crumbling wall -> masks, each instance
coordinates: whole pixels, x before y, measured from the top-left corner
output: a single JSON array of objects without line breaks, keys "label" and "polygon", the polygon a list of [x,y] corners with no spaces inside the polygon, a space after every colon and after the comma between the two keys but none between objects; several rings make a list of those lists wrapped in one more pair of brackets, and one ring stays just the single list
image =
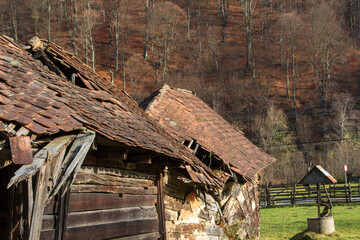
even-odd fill
[{"label": "crumbling wall", "polygon": [[257,183],[248,183],[243,184],[235,183],[227,183],[224,189],[218,194],[210,194],[199,188],[194,187],[192,192],[185,182],[183,188],[178,187],[175,192],[173,186],[166,186],[165,190],[166,194],[165,199],[165,212],[167,239],[181,239],[185,240],[200,239],[212,240],[229,239],[233,239],[237,237],[241,239],[255,239],[259,237],[259,191]]}]

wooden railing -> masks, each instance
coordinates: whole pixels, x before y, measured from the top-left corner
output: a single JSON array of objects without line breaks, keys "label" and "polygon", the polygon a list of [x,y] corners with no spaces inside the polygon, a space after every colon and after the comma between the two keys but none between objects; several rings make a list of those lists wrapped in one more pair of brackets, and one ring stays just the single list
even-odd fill
[{"label": "wooden railing", "polygon": [[[260,203],[261,207],[266,207],[272,205],[301,204],[303,204],[316,202],[317,196],[316,185],[304,186],[300,184],[284,184],[282,185],[273,186],[265,185],[261,187]],[[333,203],[334,202],[351,202],[360,201],[360,181],[355,183],[351,183],[346,186],[343,184],[329,184],[325,185],[328,192]],[[322,186],[321,188],[321,197],[325,202],[327,199],[326,194]]]}]

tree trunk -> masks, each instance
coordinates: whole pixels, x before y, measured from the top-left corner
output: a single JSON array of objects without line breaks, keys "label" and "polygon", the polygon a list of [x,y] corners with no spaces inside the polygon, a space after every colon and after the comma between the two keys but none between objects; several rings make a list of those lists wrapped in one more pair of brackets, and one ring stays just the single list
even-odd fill
[{"label": "tree trunk", "polygon": [[[115,71],[119,71],[119,23],[117,22],[115,24]],[[119,20],[115,20],[117,21]]]},{"label": "tree trunk", "polygon": [[48,0],[46,1],[47,5],[47,21],[46,25],[47,33],[47,40],[50,41],[51,41],[51,0]]},{"label": "tree trunk", "polygon": [[13,2],[16,0],[9,0],[10,7],[11,11],[12,25],[13,29],[14,39],[16,41],[18,41],[18,33],[17,18],[16,5],[17,3]]},{"label": "tree trunk", "polygon": [[286,95],[289,101],[290,101],[289,90],[289,59],[288,52],[287,50],[286,61]]},{"label": "tree trunk", "polygon": [[293,47],[291,51],[292,53],[292,74],[293,90],[293,99],[294,109],[295,117],[295,121],[297,121],[297,113],[296,96],[296,92],[295,75],[295,62],[294,51]]},{"label": "tree trunk", "polygon": [[124,31],[122,31],[121,38],[122,45],[121,58],[122,63],[123,77],[123,90],[125,91],[126,76],[125,65],[125,48],[124,35],[125,35]]}]

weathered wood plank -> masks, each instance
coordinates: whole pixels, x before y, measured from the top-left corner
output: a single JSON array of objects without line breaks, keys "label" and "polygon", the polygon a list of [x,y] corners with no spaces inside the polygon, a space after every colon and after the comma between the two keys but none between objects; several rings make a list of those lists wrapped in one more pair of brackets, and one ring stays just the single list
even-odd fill
[{"label": "weathered wood plank", "polygon": [[40,238],[42,240],[53,240],[55,237],[55,230],[43,230],[45,231],[41,231]]},{"label": "weathered wood plank", "polygon": [[92,193],[90,192],[99,193],[109,193],[126,194],[147,195],[155,195],[157,192],[157,187],[153,186],[147,187],[124,187],[120,186],[102,185],[85,184],[77,185],[73,184],[71,188],[71,191],[77,193]]},{"label": "weathered wood plank", "polygon": [[127,178],[126,177],[114,176],[114,175],[101,172],[97,173],[89,173],[81,171],[80,170],[74,181],[74,184],[83,184],[88,183],[90,184],[109,185],[128,187],[149,187],[154,185],[154,181],[145,179]]},{"label": "weathered wood plank", "polygon": [[44,215],[43,218],[41,229],[41,231],[54,229],[55,227],[55,215]]},{"label": "weathered wood plank", "polygon": [[115,238],[111,239],[113,240],[156,240],[160,238],[160,236],[158,232],[152,232],[154,233],[150,233],[135,235],[125,237]]},{"label": "weathered wood plank", "polygon": [[44,214],[52,214],[58,212],[56,211],[57,207],[57,200],[56,202],[54,198],[52,199],[51,200],[48,204],[47,203],[44,209]]},{"label": "weathered wood plank", "polygon": [[157,175],[153,174],[149,174],[141,172],[135,171],[127,170],[116,168],[100,167],[96,167],[84,166],[79,169],[79,174],[95,174],[107,175],[117,177],[121,177],[134,179],[146,179],[155,180]]},{"label": "weathered wood plank", "polygon": [[92,211],[81,212],[69,213],[68,218],[68,227],[81,226],[101,224],[109,223],[114,222],[118,222],[131,219],[131,220],[152,219],[157,219],[157,214],[155,206],[145,206],[140,207],[133,207],[117,209],[98,210]]},{"label": "weathered wood plank", "polygon": [[94,240],[99,239],[103,239],[135,235],[146,233],[157,232],[158,226],[158,219],[151,219],[149,220],[124,221],[113,223],[79,227],[73,227],[67,228],[67,231],[65,235],[65,239],[92,239]]},{"label": "weathered wood plank", "polygon": [[66,135],[68,136],[63,136],[55,139],[53,140],[37,153],[34,157],[32,164],[23,166],[16,171],[14,175],[10,180],[7,187],[8,188],[15,184],[32,176],[41,168],[47,159],[48,158],[50,160],[55,157],[70,144],[70,142],[74,139],[75,135]]},{"label": "weathered wood plank", "polygon": [[119,208],[131,207],[140,206],[155,206],[157,199],[156,195],[133,195],[119,194],[97,193],[72,193],[70,195],[69,212],[92,210],[104,209]]}]

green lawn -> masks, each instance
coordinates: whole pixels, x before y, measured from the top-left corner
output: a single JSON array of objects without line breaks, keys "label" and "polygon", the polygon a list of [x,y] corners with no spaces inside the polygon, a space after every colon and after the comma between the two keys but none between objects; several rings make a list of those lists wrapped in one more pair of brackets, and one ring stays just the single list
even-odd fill
[{"label": "green lawn", "polygon": [[274,207],[266,208],[260,210],[260,219],[261,235],[260,239],[264,240],[277,239],[275,240],[284,239],[290,239],[294,240],[307,239],[360,239],[360,203],[353,203],[349,204],[335,204],[333,210],[336,232],[328,236],[306,232],[307,226],[307,217],[317,217],[317,207],[314,205],[308,206],[304,206],[296,205],[298,206]]}]

